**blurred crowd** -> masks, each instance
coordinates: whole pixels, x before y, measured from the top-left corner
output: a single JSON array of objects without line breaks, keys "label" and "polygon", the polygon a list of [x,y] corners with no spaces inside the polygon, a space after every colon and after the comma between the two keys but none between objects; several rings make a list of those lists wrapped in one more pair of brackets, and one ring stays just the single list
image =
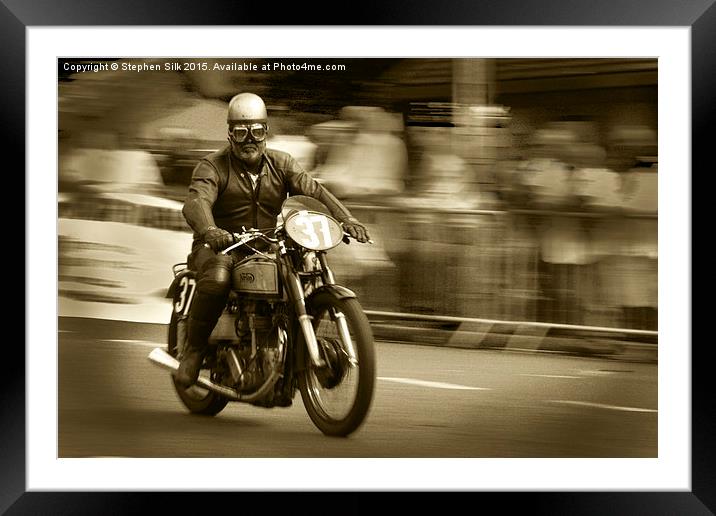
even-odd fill
[{"label": "blurred crowd", "polygon": [[607,147],[599,145],[592,124],[568,123],[551,123],[535,132],[523,157],[510,167],[503,169],[503,198],[509,208],[515,211],[526,208],[540,213],[538,217],[516,213],[515,222],[531,220],[531,231],[538,248],[538,285],[542,297],[537,318],[577,324],[581,323],[611,325],[617,322],[623,327],[655,330],[657,325],[657,241],[658,183],[657,138],[654,130],[643,126],[625,126],[614,128],[607,136]]},{"label": "blurred crowd", "polygon": [[453,127],[403,127],[401,119],[378,108],[345,108],[340,119],[315,129],[313,137],[321,150],[313,173],[341,198],[365,208],[368,217],[372,206],[383,206],[386,216],[373,215],[387,238],[382,239],[385,251],[397,268],[401,310],[478,317],[523,318],[569,324],[598,325],[655,330],[657,326],[657,207],[657,136],[654,128],[623,125],[602,136],[593,122],[550,122],[534,131],[523,148],[506,147],[511,156],[485,148],[485,154],[499,157],[491,162],[494,181],[484,182],[478,175],[478,168],[460,154]]},{"label": "blurred crowd", "polygon": [[[476,123],[481,132],[472,139],[464,127],[406,125],[403,115],[373,106],[345,106],[336,117],[306,122],[289,113],[277,113],[268,146],[287,151],[374,229],[376,246],[349,246],[338,259],[358,287],[367,308],[484,318],[554,322],[656,330],[657,320],[657,136],[654,128],[628,125],[609,128],[608,133],[593,122],[553,121],[535,129],[522,146],[504,138],[505,128]],[[60,217],[100,217],[97,196],[128,221],[152,226],[151,213],[160,213],[166,229],[183,229],[179,208],[195,161],[223,143],[169,128],[157,137],[91,131],[60,138]],[[126,202],[143,207],[142,216],[129,213]]]}]

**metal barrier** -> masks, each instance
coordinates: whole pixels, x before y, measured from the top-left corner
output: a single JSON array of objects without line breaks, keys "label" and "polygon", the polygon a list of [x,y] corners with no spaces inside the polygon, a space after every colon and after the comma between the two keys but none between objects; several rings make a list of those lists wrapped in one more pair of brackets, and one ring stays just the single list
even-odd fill
[{"label": "metal barrier", "polygon": [[374,269],[381,272],[378,285],[368,276],[361,277],[357,288],[367,309],[419,314],[428,320],[439,316],[510,321],[530,321],[555,325],[619,328],[652,332],[657,329],[657,265],[656,249],[657,215],[640,213],[581,213],[546,211],[443,210],[348,204],[351,211],[379,235],[375,240],[384,250],[390,262]]}]

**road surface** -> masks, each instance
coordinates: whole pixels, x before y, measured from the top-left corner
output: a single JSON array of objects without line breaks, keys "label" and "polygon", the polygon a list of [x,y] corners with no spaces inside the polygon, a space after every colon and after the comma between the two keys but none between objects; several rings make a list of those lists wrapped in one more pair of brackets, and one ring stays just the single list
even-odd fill
[{"label": "road surface", "polygon": [[554,354],[459,349],[377,342],[378,379],[372,408],[364,425],[347,439],[326,437],[311,423],[298,393],[292,407],[268,409],[232,402],[215,418],[190,415],[183,407],[172,388],[168,373],[146,359],[152,347],[163,346],[164,326],[89,319],[59,319],[59,457],[123,456],[130,457],[354,458],[611,457],[657,457],[657,366]]}]

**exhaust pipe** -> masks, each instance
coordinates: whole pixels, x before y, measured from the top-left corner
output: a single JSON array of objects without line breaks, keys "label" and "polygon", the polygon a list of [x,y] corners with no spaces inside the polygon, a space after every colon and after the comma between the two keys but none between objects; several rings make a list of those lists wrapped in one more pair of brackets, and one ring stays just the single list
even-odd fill
[{"label": "exhaust pipe", "polygon": [[[156,348],[148,355],[148,359],[155,364],[174,373],[178,371],[179,365],[179,361],[170,355],[162,348]],[[196,385],[217,393],[234,400],[238,401],[242,399],[238,393],[232,389],[215,384],[207,378],[199,376]]]},{"label": "exhaust pipe", "polygon": [[[277,372],[274,372],[264,384],[263,386],[254,393],[247,395],[243,395],[233,389],[213,383],[210,379],[200,376],[195,385],[199,386],[223,396],[233,401],[252,402],[262,398],[273,386],[280,376]],[[149,360],[156,365],[175,373],[179,370],[179,361],[170,355],[162,348],[156,348],[147,356]]]}]

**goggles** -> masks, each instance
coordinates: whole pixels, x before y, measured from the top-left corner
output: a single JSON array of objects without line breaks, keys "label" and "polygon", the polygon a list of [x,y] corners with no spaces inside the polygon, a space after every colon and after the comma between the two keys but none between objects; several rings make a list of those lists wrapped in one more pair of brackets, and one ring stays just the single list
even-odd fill
[{"label": "goggles", "polygon": [[266,139],[268,132],[268,126],[264,123],[255,123],[250,125],[234,125],[229,130],[229,134],[234,141],[238,143],[244,142],[250,135],[253,140],[260,143]]}]

